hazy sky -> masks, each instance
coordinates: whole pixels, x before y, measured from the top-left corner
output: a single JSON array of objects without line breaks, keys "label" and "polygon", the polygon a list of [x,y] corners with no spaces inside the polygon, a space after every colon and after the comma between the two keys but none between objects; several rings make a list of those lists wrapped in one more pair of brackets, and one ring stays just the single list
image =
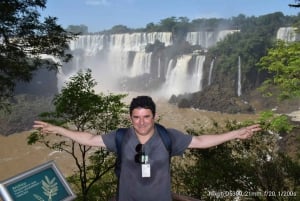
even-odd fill
[{"label": "hazy sky", "polygon": [[186,17],[191,20],[199,18],[209,18],[213,17],[222,18],[229,18],[240,14],[244,14],[247,16],[258,16],[279,11],[284,13],[286,15],[296,15],[300,12],[300,8],[292,8],[287,5],[294,2],[294,0],[47,0],[47,8],[41,12],[44,15],[58,17],[58,24],[61,24],[65,28],[69,25],[78,25],[83,24],[88,26],[90,32],[101,31],[105,29],[109,29],[116,25],[124,25],[130,28],[141,28],[152,22],[156,24],[160,22],[160,20],[170,17]]}]

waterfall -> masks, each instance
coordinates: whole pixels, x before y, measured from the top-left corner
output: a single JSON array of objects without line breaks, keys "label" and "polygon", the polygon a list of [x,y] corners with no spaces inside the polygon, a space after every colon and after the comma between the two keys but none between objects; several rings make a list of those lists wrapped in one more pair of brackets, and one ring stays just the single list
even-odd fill
[{"label": "waterfall", "polygon": [[200,46],[206,49],[213,45],[216,41],[216,34],[213,32],[189,32],[188,34],[187,32],[186,41],[188,42],[192,45],[202,45]]},{"label": "waterfall", "polygon": [[221,30],[220,32],[219,30],[217,37],[216,42],[223,40],[227,35],[233,34],[237,32],[240,32],[240,30]]},{"label": "waterfall", "polygon": [[203,55],[199,55],[196,57],[196,61],[194,70],[191,77],[191,84],[190,91],[192,92],[201,91],[202,89],[203,70],[204,60],[205,62],[205,56]]},{"label": "waterfall", "polygon": [[210,64],[209,75],[208,82],[208,86],[212,85],[211,84],[211,81],[212,75],[214,64],[215,58],[213,58]]},{"label": "waterfall", "polygon": [[[142,33],[106,34],[80,35],[69,43],[70,51],[74,56],[72,61],[63,67],[67,70],[60,71],[57,77],[59,83],[64,83],[69,77],[74,75],[81,69],[91,69],[93,77],[98,84],[96,91],[109,91],[132,90],[130,87],[143,89],[146,87],[148,91],[161,92],[168,98],[168,95],[174,94],[178,95],[181,94],[194,92],[202,90],[203,66],[205,59],[201,50],[187,55],[174,55],[169,58],[158,56],[157,52],[146,51],[146,46],[159,41],[167,47],[173,45],[173,37],[171,32],[155,32],[151,33]],[[205,48],[210,47],[227,34],[233,31],[221,31],[217,32],[193,32],[187,33],[187,41],[193,45],[199,45]],[[160,85],[144,85],[154,80]],[[149,87],[160,87],[155,91]],[[64,86],[61,84],[59,90]]]},{"label": "waterfall", "polygon": [[[152,53],[146,53],[138,52],[135,56],[134,62],[132,68],[130,70],[130,74],[126,74],[129,75],[131,77],[133,77],[145,74],[146,73],[150,73],[151,61],[151,57]],[[126,72],[121,70],[123,75],[127,73]]]},{"label": "waterfall", "polygon": [[85,54],[89,56],[91,56],[93,55],[104,48],[105,41],[108,39],[104,36],[106,35],[80,35],[79,37],[71,41],[70,40],[69,47],[71,51],[72,51],[80,49],[84,50]]},{"label": "waterfall", "polygon": [[166,82],[162,88],[160,92],[164,94],[168,97],[172,95],[177,95],[186,93],[190,93],[200,91],[202,90],[203,69],[203,65],[205,60],[205,56],[201,55],[196,56],[195,60],[195,64],[196,65],[192,66],[193,70],[191,74],[188,73],[189,63],[193,57],[192,55],[182,55],[181,57],[177,58],[177,61],[175,67],[173,67],[175,61],[171,60],[169,61],[168,67],[166,79],[167,79]]},{"label": "waterfall", "polygon": [[238,60],[238,80],[237,95],[240,96],[241,96],[242,93],[241,92],[242,88],[241,83],[241,58],[239,55]]},{"label": "waterfall", "polygon": [[172,33],[168,32],[154,32],[152,33],[134,33],[128,34],[130,33],[122,34],[113,34],[109,36],[109,49],[121,49],[125,51],[139,51],[143,50],[146,45],[149,44],[154,44],[155,41],[158,40],[165,44],[165,46],[169,46],[172,45]]},{"label": "waterfall", "polygon": [[288,42],[299,41],[300,39],[300,34],[296,32],[296,29],[298,28],[292,27],[282,27],[278,29],[276,38],[280,40],[282,40]]},{"label": "waterfall", "polygon": [[161,76],[161,59],[159,56],[158,63],[158,70],[157,77],[160,78]]},{"label": "waterfall", "polygon": [[188,63],[192,57],[191,55],[182,55],[181,57],[177,59],[177,61],[176,66],[170,71],[169,78],[168,76],[166,82],[162,88],[162,92],[168,94],[168,96],[170,96],[174,94],[177,95],[185,91],[190,87],[188,83],[187,84],[188,79],[187,74]]},{"label": "waterfall", "polygon": [[206,49],[215,45],[216,45],[217,42],[223,40],[227,35],[232,34],[239,31],[240,30],[223,30],[219,31],[210,31],[192,32],[188,32],[186,37],[186,41],[192,45],[200,45],[201,47]]},{"label": "waterfall", "polygon": [[169,78],[170,78],[172,70],[173,70],[173,68],[175,65],[176,64],[174,59],[171,59],[168,63],[167,71],[166,76],[167,81]]}]

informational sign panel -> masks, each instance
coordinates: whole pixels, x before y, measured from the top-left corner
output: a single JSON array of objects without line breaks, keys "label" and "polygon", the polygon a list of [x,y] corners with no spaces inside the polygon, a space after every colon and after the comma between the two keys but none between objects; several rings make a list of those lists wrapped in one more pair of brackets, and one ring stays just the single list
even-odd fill
[{"label": "informational sign panel", "polygon": [[51,161],[44,164],[11,178],[0,183],[0,192],[1,196],[4,201],[69,201],[74,200],[76,196],[74,194],[59,170],[53,161]]}]

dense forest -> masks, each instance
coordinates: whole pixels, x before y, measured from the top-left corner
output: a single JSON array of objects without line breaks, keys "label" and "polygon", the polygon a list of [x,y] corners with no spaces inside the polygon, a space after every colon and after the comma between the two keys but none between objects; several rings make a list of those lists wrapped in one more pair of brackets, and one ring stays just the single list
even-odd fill
[{"label": "dense forest", "polygon": [[116,25],[111,28],[112,29],[100,31],[95,33],[89,33],[87,25],[69,25],[66,30],[74,33],[85,34],[119,34],[123,33],[146,32],[172,32],[175,36],[179,36],[183,35],[188,32],[203,31],[216,30],[233,29],[237,29],[243,32],[253,32],[253,30],[260,29],[264,25],[264,31],[269,32],[271,27],[273,30],[277,30],[279,27],[286,26],[299,26],[300,13],[296,16],[287,16],[280,12],[273,13],[257,17],[255,16],[247,16],[243,14],[228,19],[220,18],[201,18],[192,20],[186,17],[172,17],[161,19],[159,23],[156,24],[152,22],[148,23],[144,28],[135,28],[137,29],[130,28],[125,25]]}]

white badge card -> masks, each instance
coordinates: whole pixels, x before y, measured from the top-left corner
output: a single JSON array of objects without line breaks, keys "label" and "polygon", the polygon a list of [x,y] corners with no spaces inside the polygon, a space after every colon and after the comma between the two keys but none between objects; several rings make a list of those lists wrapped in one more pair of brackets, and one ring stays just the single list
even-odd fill
[{"label": "white badge card", "polygon": [[150,164],[143,164],[141,165],[142,171],[142,177],[150,177],[151,176],[150,172],[151,172]]}]

